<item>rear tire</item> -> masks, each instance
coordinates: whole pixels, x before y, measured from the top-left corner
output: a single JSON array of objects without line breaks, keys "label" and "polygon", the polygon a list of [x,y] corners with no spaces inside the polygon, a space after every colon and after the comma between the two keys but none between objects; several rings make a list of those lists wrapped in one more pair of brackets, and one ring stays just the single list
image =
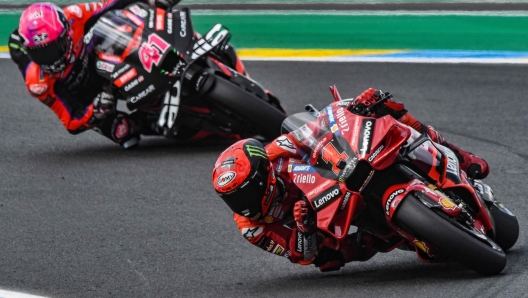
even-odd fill
[{"label": "rear tire", "polygon": [[494,220],[495,226],[495,242],[505,251],[509,250],[516,242],[518,238],[519,234],[519,224],[517,218],[513,214],[511,215],[503,211],[497,206],[494,203],[489,209],[492,216]]},{"label": "rear tire", "polygon": [[[225,79],[219,76],[215,76],[215,83],[205,95],[210,103],[218,106],[223,109],[231,112],[238,118],[250,126],[247,131],[242,132],[242,134],[248,134],[261,135],[268,140],[272,140],[280,135],[282,123],[286,117],[286,114],[262,98],[260,98]],[[233,133],[241,133],[235,131]]]},{"label": "rear tire", "polygon": [[499,274],[505,267],[507,260],[504,251],[495,243],[486,237],[488,241],[482,239],[478,239],[474,234],[458,225],[455,221],[444,217],[427,207],[417,198],[411,194],[406,197],[397,210],[394,219],[397,225],[401,228],[414,236],[418,239],[428,242],[441,253],[446,255],[458,262],[483,275],[492,275]]}]

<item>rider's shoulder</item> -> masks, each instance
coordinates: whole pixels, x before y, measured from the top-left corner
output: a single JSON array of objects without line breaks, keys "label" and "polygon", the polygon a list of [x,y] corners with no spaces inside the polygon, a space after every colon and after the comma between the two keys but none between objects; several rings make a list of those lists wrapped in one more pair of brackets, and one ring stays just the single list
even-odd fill
[{"label": "rider's shoulder", "polygon": [[26,72],[26,85],[29,93],[35,97],[41,98],[45,98],[51,91],[53,85],[56,79],[43,71],[41,69],[38,65],[32,62],[29,65]]}]

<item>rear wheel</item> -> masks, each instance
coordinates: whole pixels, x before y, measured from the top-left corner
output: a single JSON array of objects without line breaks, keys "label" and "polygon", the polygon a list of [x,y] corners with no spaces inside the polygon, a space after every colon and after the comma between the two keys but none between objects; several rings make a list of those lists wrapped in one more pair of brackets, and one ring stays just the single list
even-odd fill
[{"label": "rear wheel", "polygon": [[239,133],[243,135],[261,135],[267,140],[271,140],[279,136],[281,131],[280,129],[283,121],[286,117],[285,112],[276,106],[273,101],[268,101],[267,98],[261,98],[224,78],[219,76],[214,76],[214,81],[213,85],[205,95],[209,102],[223,110],[224,112],[231,113],[234,122],[238,121],[247,124],[243,127],[237,127],[243,131],[233,131],[233,133]]},{"label": "rear wheel", "polygon": [[519,224],[517,219],[514,214],[513,214],[499,203],[494,203],[489,209],[494,221],[494,226],[495,242],[505,251],[509,250],[516,242],[518,238],[519,234]]},{"label": "rear wheel", "polygon": [[428,208],[411,193],[401,204],[397,210],[394,219],[398,226],[418,239],[428,242],[439,252],[449,257],[475,271],[484,275],[492,275],[499,274],[504,268],[507,262],[505,253],[499,246],[490,239],[475,229],[458,222],[444,214]]}]

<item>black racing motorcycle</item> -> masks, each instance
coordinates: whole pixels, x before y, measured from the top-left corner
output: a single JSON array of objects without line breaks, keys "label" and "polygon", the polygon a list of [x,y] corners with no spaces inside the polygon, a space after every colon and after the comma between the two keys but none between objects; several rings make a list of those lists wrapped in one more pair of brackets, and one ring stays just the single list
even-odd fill
[{"label": "black racing motorcycle", "polygon": [[218,23],[203,37],[194,31],[189,9],[176,6],[166,10],[154,8],[142,3],[135,3],[123,9],[108,11],[98,20],[85,37],[85,42],[96,55],[95,66],[98,74],[109,82],[119,99],[126,100],[127,109],[140,114],[143,120],[152,124],[154,133],[176,139],[183,126],[192,131],[204,130],[213,133],[238,135],[242,137],[260,137],[264,140],[271,140],[279,135],[282,122],[286,117],[286,112],[277,98],[267,91],[257,82],[233,69],[233,63],[226,53],[234,52],[229,43],[230,35],[229,30]]}]

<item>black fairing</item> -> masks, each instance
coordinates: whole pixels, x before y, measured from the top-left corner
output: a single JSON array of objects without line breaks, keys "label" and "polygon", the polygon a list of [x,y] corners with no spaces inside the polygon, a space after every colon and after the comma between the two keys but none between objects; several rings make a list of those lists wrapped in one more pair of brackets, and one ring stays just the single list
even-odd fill
[{"label": "black fairing", "polygon": [[112,83],[127,101],[127,108],[133,110],[149,104],[158,99],[162,94],[166,93],[176,80],[177,76],[171,74],[182,57],[186,60],[191,58],[194,41],[194,31],[192,26],[190,13],[187,8],[175,9],[171,12],[167,12],[154,8],[142,3],[137,3],[120,10],[113,10],[104,14],[89,33],[90,45],[96,51],[96,64],[98,74]]}]

